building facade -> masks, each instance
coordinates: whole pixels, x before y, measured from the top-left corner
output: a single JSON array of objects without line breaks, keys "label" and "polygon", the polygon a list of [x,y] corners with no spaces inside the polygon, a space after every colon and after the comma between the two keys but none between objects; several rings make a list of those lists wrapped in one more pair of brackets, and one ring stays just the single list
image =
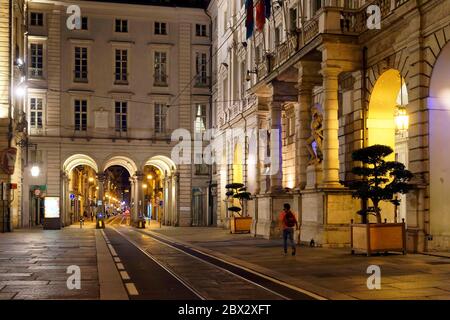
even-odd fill
[{"label": "building facade", "polygon": [[0,156],[1,160],[0,177],[1,188],[0,207],[0,232],[6,232],[22,226],[21,222],[23,213],[21,205],[22,193],[22,174],[24,163],[22,159],[23,150],[26,145],[26,126],[24,114],[24,89],[23,85],[25,73],[23,60],[24,52],[25,13],[25,1],[17,1],[1,0],[0,5],[0,92]]},{"label": "building facade", "polygon": [[[158,5],[159,1],[147,1],[142,4],[129,4],[119,1],[28,1],[27,69],[27,84],[26,109],[30,142],[34,145],[30,151],[30,161],[41,168],[39,176],[25,170],[23,208],[25,225],[34,225],[41,222],[43,197],[59,197],[63,225],[74,223],[85,212],[105,205],[110,197],[117,201],[125,199],[110,194],[107,170],[113,167],[122,167],[130,178],[130,189],[121,191],[127,192],[133,222],[137,221],[139,216],[147,216],[150,203],[159,207],[159,220],[166,224],[184,226],[208,224],[206,198],[210,169],[192,164],[178,164],[171,160],[171,152],[177,141],[171,141],[171,134],[176,129],[183,128],[189,132],[202,131],[209,126],[210,84],[210,70],[206,62],[210,52],[210,20],[198,1],[182,2],[169,1],[167,5]],[[158,199],[149,199],[146,189],[154,186]],[[158,174],[156,186],[147,180],[152,178],[150,171]]]},{"label": "building facade", "polygon": [[[252,217],[252,233],[269,237],[278,236],[277,219],[283,203],[288,202],[299,215],[301,241],[327,246],[344,246],[350,243],[349,222],[361,220],[356,213],[362,207],[343,184],[356,178],[350,173],[354,163],[351,158],[352,152],[362,147],[377,144],[390,145],[394,150],[393,159],[403,162],[414,175],[412,192],[402,197],[398,213],[390,203],[383,204],[382,215],[388,222],[405,220],[407,228],[407,243],[409,251],[446,250],[450,248],[450,201],[447,196],[449,164],[445,141],[449,136],[445,128],[449,116],[450,32],[450,2],[442,0],[415,1],[401,0],[365,0],[272,1],[271,14],[262,31],[257,31],[247,40],[245,1],[214,0],[208,6],[213,19],[213,46],[218,50],[213,62],[216,76],[212,93],[215,120],[222,152],[218,157],[226,160],[215,166],[214,177],[217,184],[218,225],[229,226],[230,216],[225,185],[232,182],[244,183],[253,196],[244,209],[244,214]],[[396,127],[395,115],[406,110],[410,126]],[[251,137],[255,130],[271,131],[269,143]]]}]

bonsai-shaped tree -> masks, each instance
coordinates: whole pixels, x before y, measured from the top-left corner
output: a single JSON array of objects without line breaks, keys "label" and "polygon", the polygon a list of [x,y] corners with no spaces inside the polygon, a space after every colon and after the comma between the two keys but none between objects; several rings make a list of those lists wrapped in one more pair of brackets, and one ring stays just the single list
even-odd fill
[{"label": "bonsai-shaped tree", "polygon": [[364,222],[368,221],[368,214],[376,215],[377,223],[382,223],[381,214],[381,210],[379,206],[380,201],[388,201],[396,204],[393,198],[397,193],[406,194],[411,190],[412,186],[409,182],[413,175],[411,172],[406,169],[404,164],[396,161],[386,161],[383,159],[394,151],[391,147],[383,145],[375,145],[357,150],[352,153],[352,160],[362,162],[363,166],[355,166],[351,171],[362,179],[349,182],[347,185],[353,192],[353,197],[365,200],[370,199],[374,207],[364,208],[358,212],[363,218]]},{"label": "bonsai-shaped tree", "polygon": [[234,205],[228,208],[228,210],[239,215],[240,216],[242,216],[241,212],[243,207],[244,201],[249,200],[251,200],[251,193],[247,192],[245,187],[244,184],[240,183],[232,183],[225,186],[228,189],[226,193],[227,199],[234,198],[234,199],[238,199],[240,204],[240,207]]}]

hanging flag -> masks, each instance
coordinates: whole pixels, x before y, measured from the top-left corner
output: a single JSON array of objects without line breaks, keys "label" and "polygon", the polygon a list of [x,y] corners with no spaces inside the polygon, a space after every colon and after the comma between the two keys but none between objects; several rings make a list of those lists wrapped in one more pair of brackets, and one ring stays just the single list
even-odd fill
[{"label": "hanging flag", "polygon": [[263,31],[265,23],[266,18],[265,15],[265,0],[259,0],[256,6],[256,29],[259,31]]},{"label": "hanging flag", "polygon": [[265,18],[268,19],[270,18],[271,14],[271,7],[272,5],[271,0],[264,0],[265,14]]},{"label": "hanging flag", "polygon": [[245,4],[246,12],[246,38],[248,39],[253,35],[254,23],[253,4],[253,0],[246,0]]}]

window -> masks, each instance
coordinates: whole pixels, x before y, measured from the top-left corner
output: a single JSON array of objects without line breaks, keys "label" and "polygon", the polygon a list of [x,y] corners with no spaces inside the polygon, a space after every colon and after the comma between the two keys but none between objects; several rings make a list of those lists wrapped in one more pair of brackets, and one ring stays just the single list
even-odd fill
[{"label": "window", "polygon": [[33,26],[43,26],[43,13],[35,12],[31,12],[30,15],[30,25]]},{"label": "window", "polygon": [[206,37],[207,35],[207,26],[203,24],[196,24],[196,36],[199,37]]},{"label": "window", "polygon": [[78,131],[86,131],[87,129],[87,100],[80,100],[78,99],[74,101],[74,110],[75,130]]},{"label": "window", "polygon": [[197,104],[196,107],[195,119],[194,124],[194,129],[195,133],[202,133],[206,131],[207,118],[206,111],[206,105],[204,104]]},{"label": "window", "polygon": [[88,17],[81,17],[81,30],[88,30]]},{"label": "window", "polygon": [[115,49],[115,83],[123,84],[127,84],[128,82],[128,75],[127,71],[128,59],[128,53],[126,49]]},{"label": "window", "polygon": [[43,44],[30,43],[30,77],[43,77]]},{"label": "window", "polygon": [[35,129],[39,129],[43,127],[43,123],[42,118],[43,120],[43,99],[41,98],[31,98],[30,101],[30,128]]},{"label": "window", "polygon": [[196,75],[197,79],[196,84],[200,86],[204,86],[208,84],[207,67],[207,57],[206,53],[202,53],[198,52],[196,54]]},{"label": "window", "polygon": [[120,101],[116,101],[115,104],[115,131],[118,132],[126,132],[127,130],[127,102]]},{"label": "window", "polygon": [[88,75],[87,54],[87,48],[85,47],[75,47],[75,56],[74,69],[75,67],[74,74],[74,81],[77,82],[87,82],[88,80]]},{"label": "window", "polygon": [[128,21],[126,20],[119,19],[115,19],[115,32],[123,33],[127,33],[128,31]]},{"label": "window", "polygon": [[291,8],[289,11],[290,17],[289,21],[290,23],[289,28],[290,30],[288,31],[292,32],[296,31],[297,27],[297,9],[295,8]]},{"label": "window", "polygon": [[156,51],[154,54],[154,85],[157,86],[167,86],[167,54],[166,52],[162,52]]},{"label": "window", "polygon": [[275,36],[274,34],[275,40],[274,38],[275,42],[275,46],[276,46],[280,45],[281,41],[281,27],[276,27],[275,30]]},{"label": "window", "polygon": [[155,106],[155,112],[154,116],[155,126],[155,133],[164,133],[166,130],[166,105],[164,104],[156,103]]},{"label": "window", "polygon": [[154,26],[155,28],[154,33],[157,35],[167,35],[167,24],[162,22],[155,22]]},{"label": "window", "polygon": [[322,6],[322,0],[313,0],[313,6],[312,4],[313,14],[315,14]]}]

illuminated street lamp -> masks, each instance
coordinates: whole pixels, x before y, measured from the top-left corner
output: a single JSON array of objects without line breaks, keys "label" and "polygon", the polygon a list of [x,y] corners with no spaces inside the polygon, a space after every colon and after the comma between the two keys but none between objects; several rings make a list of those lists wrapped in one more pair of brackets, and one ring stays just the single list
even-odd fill
[{"label": "illuminated street lamp", "polygon": [[143,184],[142,186],[145,190],[147,188],[147,184]]},{"label": "illuminated street lamp", "polygon": [[89,177],[88,181],[89,179],[89,182],[92,182],[90,183],[94,182],[94,178],[93,177]]},{"label": "illuminated street lamp", "polygon": [[40,173],[40,169],[38,165],[34,164],[31,168],[30,170],[32,177],[38,177]]},{"label": "illuminated street lamp", "polygon": [[150,174],[148,174],[147,177],[148,180],[150,180],[154,177]]}]

